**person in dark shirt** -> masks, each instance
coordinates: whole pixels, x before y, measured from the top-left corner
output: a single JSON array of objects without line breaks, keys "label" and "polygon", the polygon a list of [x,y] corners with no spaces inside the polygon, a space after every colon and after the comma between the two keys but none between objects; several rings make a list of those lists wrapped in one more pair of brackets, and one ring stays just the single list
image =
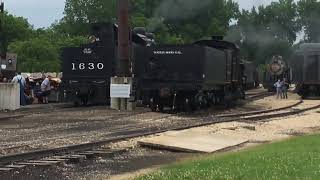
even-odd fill
[{"label": "person in dark shirt", "polygon": [[282,95],[283,99],[288,99],[288,93],[287,93],[289,88],[289,84],[286,78],[284,78],[282,82]]}]

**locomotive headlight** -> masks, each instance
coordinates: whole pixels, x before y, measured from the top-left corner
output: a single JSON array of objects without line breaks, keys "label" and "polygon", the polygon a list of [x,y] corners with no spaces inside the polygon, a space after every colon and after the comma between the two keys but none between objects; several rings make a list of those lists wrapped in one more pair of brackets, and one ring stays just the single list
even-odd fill
[{"label": "locomotive headlight", "polygon": [[12,65],[13,64],[13,60],[11,59],[9,59],[8,62],[8,64]]}]

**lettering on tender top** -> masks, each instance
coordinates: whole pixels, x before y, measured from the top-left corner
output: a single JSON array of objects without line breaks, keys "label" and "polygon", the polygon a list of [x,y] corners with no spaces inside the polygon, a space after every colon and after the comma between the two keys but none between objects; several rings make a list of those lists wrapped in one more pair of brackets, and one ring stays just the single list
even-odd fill
[{"label": "lettering on tender top", "polygon": [[180,51],[153,51],[154,54],[159,55],[181,55],[184,54]]},{"label": "lettering on tender top", "polygon": [[94,51],[90,48],[84,48],[83,51],[84,54],[90,54]]}]

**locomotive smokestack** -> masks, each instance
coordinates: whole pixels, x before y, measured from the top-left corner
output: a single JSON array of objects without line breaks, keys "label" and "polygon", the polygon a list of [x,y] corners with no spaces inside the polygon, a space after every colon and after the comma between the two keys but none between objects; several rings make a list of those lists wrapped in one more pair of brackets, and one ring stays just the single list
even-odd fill
[{"label": "locomotive smokestack", "polygon": [[118,76],[123,77],[129,77],[131,73],[130,72],[130,47],[129,38],[130,34],[129,19],[129,0],[118,0],[118,51],[119,63]]}]

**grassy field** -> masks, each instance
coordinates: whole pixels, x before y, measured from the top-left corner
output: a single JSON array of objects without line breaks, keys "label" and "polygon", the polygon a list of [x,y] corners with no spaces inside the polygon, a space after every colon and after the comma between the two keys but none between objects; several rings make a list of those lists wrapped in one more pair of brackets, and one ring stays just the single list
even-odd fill
[{"label": "grassy field", "polygon": [[239,179],[248,180],[257,179],[261,180],[277,179],[281,180],[304,179],[320,179],[320,135],[312,135],[314,136],[299,137],[287,141],[264,145],[250,149],[235,153],[228,153],[220,155],[214,155],[175,164],[164,168],[154,173],[137,178],[138,180],[181,179],[199,180],[208,179]]}]

